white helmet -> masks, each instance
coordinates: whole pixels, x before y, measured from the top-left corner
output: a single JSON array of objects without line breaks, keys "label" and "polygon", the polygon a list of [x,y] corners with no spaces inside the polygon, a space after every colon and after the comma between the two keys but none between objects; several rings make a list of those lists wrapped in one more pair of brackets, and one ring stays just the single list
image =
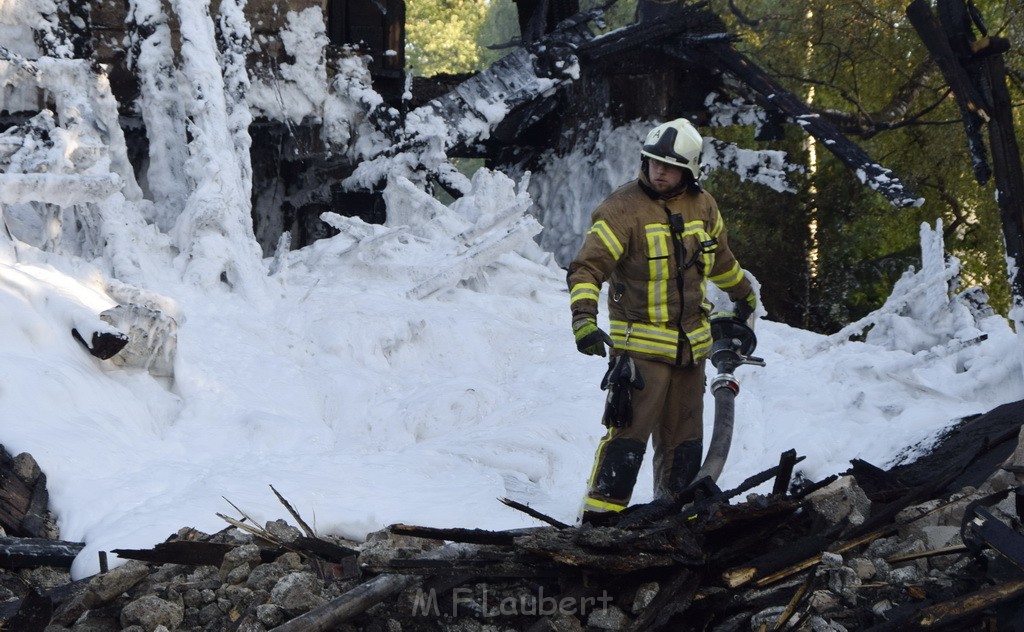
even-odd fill
[{"label": "white helmet", "polygon": [[692,173],[695,180],[699,179],[700,171],[700,157],[703,141],[700,135],[688,120],[680,118],[661,124],[650,131],[645,140],[641,153],[644,156],[681,167],[688,170]]}]

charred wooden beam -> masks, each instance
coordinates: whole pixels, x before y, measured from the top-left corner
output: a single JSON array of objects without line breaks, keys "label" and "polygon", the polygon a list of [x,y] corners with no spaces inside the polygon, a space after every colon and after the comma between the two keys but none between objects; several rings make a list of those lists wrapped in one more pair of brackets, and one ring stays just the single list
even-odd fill
[{"label": "charred wooden beam", "polygon": [[395,534],[428,539],[484,545],[512,545],[516,537],[529,534],[545,528],[533,528],[517,530],[493,531],[478,529],[450,528],[438,528],[398,524],[388,526],[388,531]]},{"label": "charred wooden beam", "polygon": [[697,570],[683,569],[670,580],[659,587],[658,593],[648,606],[644,609],[628,629],[631,632],[657,631],[665,628],[671,618],[685,611],[690,605],[703,579],[703,575]]},{"label": "charred wooden beam", "polygon": [[7,568],[32,568],[46,566],[69,568],[77,555],[85,547],[84,543],[72,542],[39,538],[26,538],[0,537],[0,567]]},{"label": "charred wooden beam", "polygon": [[996,199],[1001,215],[1007,257],[1012,260],[1010,280],[1012,294],[1017,305],[1024,303],[1024,170],[1022,166],[1020,150],[1015,133],[1013,107],[1007,87],[1005,63],[1002,55],[988,56],[984,60],[985,83],[991,93],[993,115],[989,125],[989,144],[991,149],[995,175]]},{"label": "charred wooden beam", "polygon": [[799,460],[795,449],[791,449],[781,453],[775,482],[773,486],[772,495],[780,495],[786,493],[788,489],[792,476],[793,468]]},{"label": "charred wooden beam", "polygon": [[[149,549],[115,549],[111,551],[119,557],[157,564],[177,564],[201,566],[211,565],[218,566],[223,562],[223,556],[237,546],[227,543],[200,541],[172,540],[160,543]],[[279,548],[269,549],[261,549],[261,559],[265,562],[272,561],[285,551]]]},{"label": "charred wooden beam", "polygon": [[851,459],[851,468],[848,472],[856,481],[858,485],[872,502],[885,503],[892,501],[907,493],[909,486],[893,474],[861,459]]},{"label": "charred wooden beam", "polygon": [[667,550],[667,547],[656,547],[654,552],[645,549],[634,539],[628,541],[629,545],[623,543],[622,538],[632,538],[634,534],[614,528],[584,528],[568,530],[551,531],[516,538],[515,546],[529,555],[551,560],[566,567],[595,570],[605,573],[628,573],[655,568],[668,567],[679,565],[700,565],[703,561],[703,553],[689,545],[685,540],[677,542],[675,549]]},{"label": "charred wooden beam", "polygon": [[792,568],[802,570],[820,562],[820,553],[828,548],[834,541],[831,535],[814,534],[790,543],[782,550],[769,551],[752,559],[744,565],[729,569],[722,573],[723,582],[730,588],[737,588],[753,581],[773,574],[783,569]]},{"label": "charred wooden beam", "polygon": [[330,562],[341,563],[358,555],[359,551],[330,542],[321,538],[301,536],[284,544],[284,548],[306,554]]},{"label": "charred wooden beam", "polygon": [[[989,168],[981,131],[982,123],[989,123],[989,138],[1007,255],[1013,262],[1010,281],[1012,293],[1018,305],[1024,301],[1024,174],[1014,128],[1012,104],[1006,85],[1006,72],[1002,54],[1009,49],[1009,40],[989,37],[979,15],[962,0],[940,0],[937,5],[940,20],[934,17],[926,0],[916,0],[907,8],[907,14],[924,44],[935,59],[952,90],[962,114],[976,179],[981,184],[986,184],[992,172]],[[982,37],[975,40],[973,26],[979,27]]]},{"label": "charred wooden beam", "polygon": [[780,110],[788,116],[808,134],[819,141],[854,173],[865,184],[882,195],[896,207],[919,206],[924,202],[887,169],[876,162],[860,147],[848,139],[830,122],[813,112],[807,103],[781,86],[778,82],[728,43],[705,42],[696,50],[686,42],[681,42],[677,49],[670,48],[666,51],[688,61],[698,60],[729,72],[755,91],[758,104],[768,110]]},{"label": "charred wooden beam", "polygon": [[780,465],[771,468],[747,478],[736,487],[722,493],[723,499],[730,499],[752,489],[765,482],[779,476],[780,472],[786,467],[790,468],[803,460],[807,457],[801,456],[797,457],[794,452],[794,459],[791,464],[785,463],[780,459]]},{"label": "charred wooden beam", "polygon": [[653,47],[673,39],[677,42],[684,42],[688,45],[711,41],[731,42],[739,38],[729,32],[724,22],[712,12],[691,6],[675,4],[671,14],[658,20],[631,24],[606,35],[595,38],[579,47],[578,54],[582,61],[597,63],[607,61],[614,64],[615,58],[625,52]]},{"label": "charred wooden beam", "polygon": [[801,507],[801,502],[791,499],[761,499],[760,501],[734,505],[718,504],[695,529],[702,533],[708,533],[727,528],[745,528],[750,525],[769,519],[789,516]]},{"label": "charred wooden beam", "polygon": [[850,527],[844,534],[844,538],[856,538],[880,528],[884,525],[890,524],[898,513],[908,507],[933,497],[963,471],[955,466],[940,474],[931,481],[910,490],[903,496],[877,510],[873,510],[871,514],[863,523]]},{"label": "charred wooden beam", "polygon": [[981,131],[983,123],[989,119],[983,97],[974,86],[966,71],[959,63],[948,38],[939,21],[931,11],[930,4],[927,0],[915,0],[906,8],[906,14],[952,90],[958,107],[962,116],[976,180],[982,185],[992,176]]},{"label": "charred wooden beam", "polygon": [[907,465],[895,467],[889,472],[909,487],[923,485],[936,478],[936,474],[954,466],[959,467],[963,473],[943,489],[941,493],[948,493],[968,486],[977,487],[991,476],[1014,451],[1024,418],[1024,400],[1001,405],[982,415],[971,417],[949,431],[928,454]]},{"label": "charred wooden beam", "polygon": [[363,565],[362,571],[374,574],[385,573],[406,575],[423,575],[435,577],[467,576],[493,578],[531,578],[564,576],[565,569],[554,564],[544,565],[532,560],[526,563],[508,559],[511,553],[504,556],[494,556],[456,560],[393,559],[382,563]]},{"label": "charred wooden beam", "polygon": [[971,537],[982,542],[1001,554],[1019,568],[1024,570],[1024,537],[995,517],[987,510],[981,507],[976,507],[973,511],[976,516],[966,523],[964,538]]}]

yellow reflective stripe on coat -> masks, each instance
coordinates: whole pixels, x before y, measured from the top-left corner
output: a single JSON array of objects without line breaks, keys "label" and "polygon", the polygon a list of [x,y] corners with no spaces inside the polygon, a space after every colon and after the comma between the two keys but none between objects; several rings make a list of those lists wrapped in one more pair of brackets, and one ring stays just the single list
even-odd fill
[{"label": "yellow reflective stripe on coat", "polygon": [[592,300],[596,302],[599,300],[600,289],[597,285],[590,283],[580,283],[573,286],[571,290],[571,297],[570,304],[572,304],[582,300]]},{"label": "yellow reflective stripe on coat", "polygon": [[[714,238],[707,232],[702,229],[697,232],[696,236],[702,247],[700,253],[702,270],[705,275],[710,273],[714,266],[718,245]],[[706,243],[711,244],[707,249],[703,248]]]},{"label": "yellow reflective stripe on coat", "polygon": [[720,235],[724,227],[724,222],[722,216],[720,212],[716,211],[715,222],[711,232],[711,235],[716,238]]},{"label": "yellow reflective stripe on coat", "polygon": [[610,320],[610,334],[617,349],[643,353],[675,359],[679,340],[679,332],[669,327],[642,323],[630,323],[618,320]]},{"label": "yellow reflective stripe on coat", "polygon": [[647,295],[648,317],[651,322],[658,323],[668,322],[668,290],[670,242],[671,234],[667,225],[661,224],[653,224],[645,226],[648,252],[648,268]]},{"label": "yellow reflective stripe on coat", "polygon": [[738,262],[734,261],[733,265],[730,270],[722,274],[710,277],[710,280],[722,289],[727,289],[736,285],[741,282],[744,277],[743,271]]},{"label": "yellow reflective stripe on coat", "polygon": [[684,228],[684,235],[695,235],[699,232],[704,230],[704,222],[701,220],[694,220],[685,223]]},{"label": "yellow reflective stripe on coat", "polygon": [[712,339],[709,322],[702,320],[702,324],[694,330],[685,332],[691,347],[692,358],[695,362],[707,355],[712,345]]},{"label": "yellow reflective stripe on coat", "polygon": [[603,220],[599,220],[593,224],[588,233],[593,233],[602,241],[611,254],[614,260],[618,260],[624,253],[624,248],[607,223]]}]

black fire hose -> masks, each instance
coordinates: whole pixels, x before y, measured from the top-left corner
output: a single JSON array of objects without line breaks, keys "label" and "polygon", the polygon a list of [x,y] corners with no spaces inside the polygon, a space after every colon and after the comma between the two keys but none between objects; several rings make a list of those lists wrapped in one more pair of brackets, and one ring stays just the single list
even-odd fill
[{"label": "black fire hose", "polygon": [[723,470],[731,445],[734,423],[735,399],[739,392],[739,384],[733,374],[734,369],[743,364],[765,366],[764,360],[750,355],[756,349],[756,338],[752,329],[743,322],[731,317],[712,318],[711,327],[713,342],[710,361],[719,371],[710,386],[715,400],[715,410],[713,431],[707,455],[694,480],[698,481],[706,476],[715,482]]}]

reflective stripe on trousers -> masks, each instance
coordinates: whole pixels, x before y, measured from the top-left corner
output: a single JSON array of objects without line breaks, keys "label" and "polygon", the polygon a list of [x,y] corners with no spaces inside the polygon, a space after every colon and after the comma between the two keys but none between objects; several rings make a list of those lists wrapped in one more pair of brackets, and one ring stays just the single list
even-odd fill
[{"label": "reflective stripe on trousers", "polygon": [[657,361],[633,358],[646,385],[643,390],[632,390],[633,424],[624,428],[610,428],[599,443],[584,505],[586,511],[620,511],[628,506],[647,442],[651,438],[654,448],[654,487],[656,496],[673,490],[672,473],[676,454],[690,454],[693,450],[676,450],[686,442],[700,442],[703,435],[703,395],[705,388],[705,361],[700,361],[696,365],[679,367]]}]

